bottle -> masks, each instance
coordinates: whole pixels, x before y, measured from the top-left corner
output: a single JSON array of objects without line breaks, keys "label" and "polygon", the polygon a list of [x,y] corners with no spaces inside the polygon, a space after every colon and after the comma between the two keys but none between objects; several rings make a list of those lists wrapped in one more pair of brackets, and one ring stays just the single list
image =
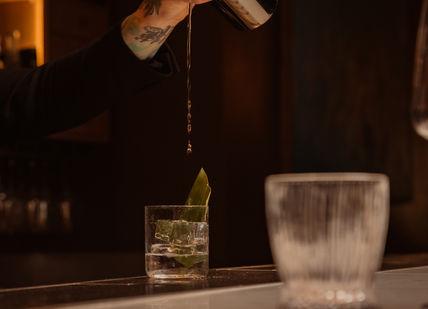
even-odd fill
[{"label": "bottle", "polygon": [[272,16],[278,4],[278,0],[214,0],[213,4],[225,14],[239,29],[246,30],[253,30],[265,24]]}]

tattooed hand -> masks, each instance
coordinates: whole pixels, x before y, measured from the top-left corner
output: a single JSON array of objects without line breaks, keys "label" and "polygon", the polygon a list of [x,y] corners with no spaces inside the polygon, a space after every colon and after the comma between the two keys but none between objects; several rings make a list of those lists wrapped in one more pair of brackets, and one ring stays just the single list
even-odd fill
[{"label": "tattooed hand", "polygon": [[177,24],[187,16],[190,2],[194,5],[205,3],[211,0],[144,0],[141,4],[138,10],[128,17],[122,24],[122,35],[125,42],[138,58],[143,59],[147,59],[153,57]]}]

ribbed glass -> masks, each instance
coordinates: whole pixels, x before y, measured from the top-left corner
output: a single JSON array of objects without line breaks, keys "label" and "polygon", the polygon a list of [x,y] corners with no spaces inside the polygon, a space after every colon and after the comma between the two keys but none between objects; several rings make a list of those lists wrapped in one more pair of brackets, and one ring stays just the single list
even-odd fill
[{"label": "ribbed glass", "polygon": [[285,284],[282,295],[282,301],[289,308],[300,308],[346,304],[347,308],[360,308],[361,304],[373,303],[372,287],[374,272],[378,269],[383,254],[389,215],[389,183],[386,176],[373,174],[291,174],[270,176],[266,181],[266,194],[267,216],[272,252],[282,280]]}]

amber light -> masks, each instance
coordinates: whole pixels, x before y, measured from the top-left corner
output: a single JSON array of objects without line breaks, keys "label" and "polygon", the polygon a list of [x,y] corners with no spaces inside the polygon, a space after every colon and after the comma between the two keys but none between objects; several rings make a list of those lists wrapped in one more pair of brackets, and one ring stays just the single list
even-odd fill
[{"label": "amber light", "polygon": [[34,14],[35,18],[34,22],[35,36],[35,42],[37,58],[37,65],[41,65],[43,64],[45,60],[45,56],[44,52],[45,50],[44,37],[44,0],[32,0],[33,3],[34,1],[34,8],[35,12]]},{"label": "amber light", "polygon": [[37,64],[40,65],[44,63],[45,59],[45,49],[44,26],[44,0],[0,0],[0,4],[5,4],[6,6],[0,12],[6,16],[0,16],[0,19],[4,19],[2,23],[0,20],[0,33],[4,31],[7,32],[11,32],[15,30],[19,30],[23,36],[20,48],[28,48],[35,47],[37,56]]}]

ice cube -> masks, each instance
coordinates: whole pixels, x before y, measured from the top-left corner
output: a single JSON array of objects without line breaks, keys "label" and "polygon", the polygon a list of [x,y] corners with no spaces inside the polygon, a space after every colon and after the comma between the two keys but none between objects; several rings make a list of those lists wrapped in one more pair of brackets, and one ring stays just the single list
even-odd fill
[{"label": "ice cube", "polygon": [[170,253],[170,246],[163,244],[153,244],[151,247],[151,252],[149,253],[156,254],[166,254]]},{"label": "ice cube", "polygon": [[187,255],[194,254],[195,250],[195,246],[191,245],[181,245],[161,244],[153,244],[151,247],[151,252],[149,253],[168,256],[185,255]]},{"label": "ice cube", "polygon": [[195,234],[194,238],[194,242],[196,245],[200,245],[207,244],[208,242],[208,224],[204,222],[194,222],[196,223],[192,223],[195,225],[194,230]]},{"label": "ice cube", "polygon": [[170,249],[170,252],[177,255],[189,255],[194,254],[196,249],[194,245],[172,245]]},{"label": "ice cube", "polygon": [[184,220],[175,220],[177,221],[173,221],[171,237],[170,238],[173,244],[178,245],[188,245],[193,243],[195,234],[194,231],[194,225]]},{"label": "ice cube", "polygon": [[155,238],[165,242],[170,242],[170,238],[172,233],[173,227],[173,221],[169,220],[158,220],[156,223]]}]

